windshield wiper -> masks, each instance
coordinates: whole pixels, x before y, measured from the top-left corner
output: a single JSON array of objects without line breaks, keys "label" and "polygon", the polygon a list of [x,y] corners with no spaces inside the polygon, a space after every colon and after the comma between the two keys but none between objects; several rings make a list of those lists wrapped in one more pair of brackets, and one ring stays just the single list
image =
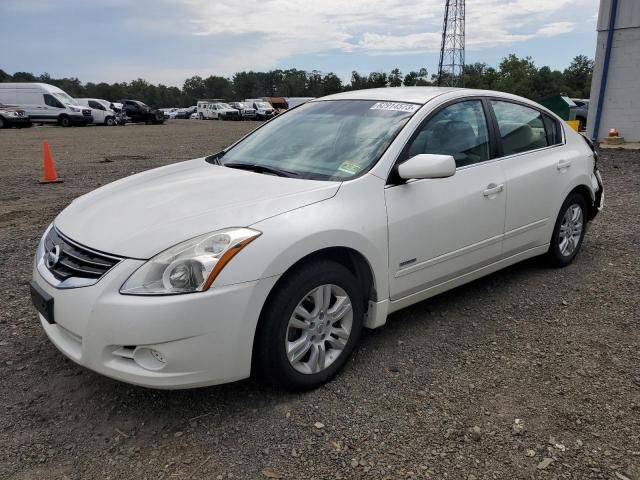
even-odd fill
[{"label": "windshield wiper", "polygon": [[227,162],[222,165],[226,167],[246,170],[253,171],[257,173],[266,173],[284,177],[298,177],[301,175],[299,173],[270,166],[263,165],[259,164],[254,164],[239,162]]}]

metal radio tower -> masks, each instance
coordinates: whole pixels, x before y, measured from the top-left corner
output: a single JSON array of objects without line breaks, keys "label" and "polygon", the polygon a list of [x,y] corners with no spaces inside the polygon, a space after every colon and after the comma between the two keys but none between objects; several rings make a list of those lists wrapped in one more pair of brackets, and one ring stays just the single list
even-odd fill
[{"label": "metal radio tower", "polygon": [[442,39],[438,72],[438,86],[463,87],[463,75],[465,59],[465,0],[446,0],[446,6],[443,25]]}]

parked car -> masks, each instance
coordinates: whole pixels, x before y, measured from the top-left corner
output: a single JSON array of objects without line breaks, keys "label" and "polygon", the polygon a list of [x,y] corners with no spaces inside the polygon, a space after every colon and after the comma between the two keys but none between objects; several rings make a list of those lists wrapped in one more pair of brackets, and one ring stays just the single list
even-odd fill
[{"label": "parked car", "polygon": [[116,123],[116,113],[112,108],[112,103],[106,100],[89,98],[76,98],[79,104],[90,108],[93,121],[91,123],[110,126],[114,126]]},{"label": "parked car", "polygon": [[6,105],[0,103],[0,129],[13,127],[20,128],[31,127],[32,123],[28,115],[26,115],[25,111],[17,107]]},{"label": "parked car", "polygon": [[175,116],[176,119],[189,119],[193,113],[196,113],[198,107],[194,106],[192,107],[188,107],[179,109]]},{"label": "parked car", "polygon": [[218,120],[241,120],[241,116],[239,110],[232,108],[229,104],[222,102],[214,103],[210,106],[211,118]]},{"label": "parked car", "polygon": [[92,122],[90,108],[84,108],[64,91],[55,86],[43,83],[10,83],[0,83],[0,103],[19,106],[30,118],[32,122],[47,123],[54,123],[66,127],[74,125],[85,125]]},{"label": "parked car", "polygon": [[257,112],[255,108],[251,104],[243,102],[232,102],[228,104],[233,108],[239,111],[242,119],[245,120],[255,120],[257,117]]},{"label": "parked car", "polygon": [[33,273],[32,294],[41,324],[51,341],[69,358],[101,374],[130,383],[157,388],[183,388],[230,382],[258,373],[271,382],[292,389],[315,388],[334,376],[345,364],[359,340],[361,329],[381,327],[390,313],[539,254],[558,267],[569,265],[579,252],[588,224],[602,207],[603,190],[593,145],[550,111],[527,99],[500,92],[430,87],[359,90],[316,99],[279,116],[226,149],[210,156],[146,171],[95,190],[76,199],[58,215],[39,241]]},{"label": "parked car", "polygon": [[196,109],[199,119],[202,120],[212,119],[216,117],[214,117],[214,108],[213,108],[215,104],[222,101],[221,99],[203,99],[197,101]]},{"label": "parked car", "polygon": [[129,121],[135,123],[158,124],[162,124],[165,120],[164,113],[160,110],[151,108],[142,102],[135,100],[121,100],[125,114]]},{"label": "parked car", "polygon": [[578,106],[574,109],[575,113],[575,119],[579,121],[579,130],[582,131],[586,129],[586,126],[588,115],[589,104],[590,100],[588,99],[570,99]]},{"label": "parked car", "polygon": [[256,111],[256,118],[259,120],[267,120],[274,117],[276,115],[276,111],[269,102],[263,100],[255,99],[245,100],[245,103],[251,104]]}]

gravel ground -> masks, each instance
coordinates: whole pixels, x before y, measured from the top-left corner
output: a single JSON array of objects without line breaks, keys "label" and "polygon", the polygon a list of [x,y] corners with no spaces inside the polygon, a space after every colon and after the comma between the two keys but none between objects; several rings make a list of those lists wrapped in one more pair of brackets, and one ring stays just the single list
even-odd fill
[{"label": "gravel ground", "polygon": [[[163,126],[92,127],[67,129],[52,127],[0,131],[0,289],[3,293],[0,322],[0,478],[23,479],[242,479],[359,479],[442,478],[461,479],[640,479],[640,281],[640,152],[605,151],[601,166],[607,190],[607,209],[593,222],[576,262],[564,270],[549,269],[536,258],[392,315],[386,327],[365,333],[360,346],[344,372],[323,388],[304,394],[287,394],[267,388],[252,380],[190,391],[155,391],[122,384],[94,374],[65,359],[44,336],[29,301],[28,288],[33,254],[40,234],[57,213],[75,197],[108,182],[142,170],[203,155],[220,149],[256,125],[248,123],[172,121]],[[41,140],[48,139],[64,184],[39,185]]]}]

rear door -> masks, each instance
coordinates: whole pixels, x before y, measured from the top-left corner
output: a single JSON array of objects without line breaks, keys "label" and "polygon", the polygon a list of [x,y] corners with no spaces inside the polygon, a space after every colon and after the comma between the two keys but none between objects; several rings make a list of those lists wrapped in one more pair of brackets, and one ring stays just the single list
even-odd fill
[{"label": "rear door", "polygon": [[490,102],[500,136],[499,147],[506,183],[506,209],[504,251],[505,255],[512,255],[549,242],[556,216],[563,200],[561,196],[572,164],[572,158],[577,152],[568,151],[563,142],[562,126],[555,119],[543,112],[529,105],[509,100],[494,98]]}]

